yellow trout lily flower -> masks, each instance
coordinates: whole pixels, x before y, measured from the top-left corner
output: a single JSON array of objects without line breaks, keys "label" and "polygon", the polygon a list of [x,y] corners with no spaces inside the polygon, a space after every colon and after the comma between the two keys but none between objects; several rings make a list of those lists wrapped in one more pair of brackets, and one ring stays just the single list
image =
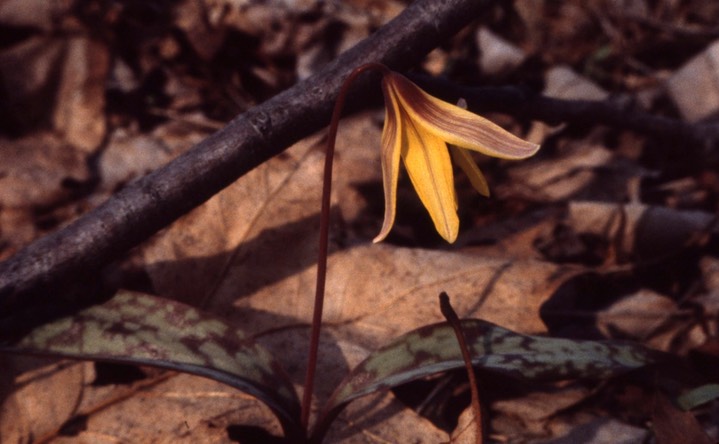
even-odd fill
[{"label": "yellow trout lily flower", "polygon": [[450,151],[454,160],[467,175],[472,185],[481,195],[489,196],[489,190],[487,182],[468,150],[476,151],[494,157],[506,159],[524,159],[538,152],[539,145],[525,141],[511,134],[492,122],[459,107],[430,96],[405,77],[395,72],[383,72],[382,86],[385,103],[385,121],[381,139],[382,150],[381,159],[385,199],[385,215],[382,229],[373,242],[379,242],[386,238],[395,220],[399,161],[401,157],[413,185],[423,204],[427,209],[439,234],[450,244],[457,239],[459,224]]}]

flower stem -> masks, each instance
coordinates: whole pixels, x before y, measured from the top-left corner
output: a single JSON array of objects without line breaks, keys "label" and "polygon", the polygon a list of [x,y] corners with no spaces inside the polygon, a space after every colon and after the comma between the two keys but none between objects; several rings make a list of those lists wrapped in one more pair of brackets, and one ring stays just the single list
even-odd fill
[{"label": "flower stem", "polygon": [[324,299],[328,253],[328,240],[329,232],[332,171],[336,137],[339,122],[349,88],[352,82],[362,73],[368,70],[375,70],[384,73],[388,72],[388,68],[378,63],[366,63],[354,69],[343,83],[338,94],[333,111],[328,134],[324,169],[320,223],[320,231],[315,299],[313,312],[312,327],[308,360],[302,404],[301,420],[303,427],[307,432],[309,420],[317,360]]},{"label": "flower stem", "polygon": [[457,338],[461,351],[469,380],[471,396],[471,404],[477,427],[475,438],[477,444],[483,443],[483,429],[481,407],[479,397],[478,386],[471,361],[471,357],[462,328],[459,318],[450,303],[447,293],[442,292],[439,297],[441,311],[453,329]]}]

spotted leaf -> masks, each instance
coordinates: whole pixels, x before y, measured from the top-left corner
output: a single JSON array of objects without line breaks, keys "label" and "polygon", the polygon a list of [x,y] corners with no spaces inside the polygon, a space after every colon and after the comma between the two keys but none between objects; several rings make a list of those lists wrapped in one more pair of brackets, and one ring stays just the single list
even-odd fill
[{"label": "spotted leaf", "polygon": [[[461,322],[474,365],[528,380],[542,381],[581,378],[599,379],[605,378],[655,362],[661,355],[638,345],[618,342],[577,340],[532,336],[515,333],[485,321],[469,319]],[[422,327],[399,338],[390,344],[372,353],[349,374],[335,391],[328,403],[317,433],[322,434],[329,423],[349,401],[370,393],[389,388],[439,372],[463,367],[464,363],[454,332],[446,322]]]},{"label": "spotted leaf", "polygon": [[180,303],[139,293],[121,291],[108,301],[62,317],[18,333],[18,326],[32,322],[30,318],[25,322],[17,317],[0,322],[0,352],[58,356],[77,359],[100,360],[154,366],[204,376],[221,382],[253,395],[268,405],[280,419],[286,434],[293,436],[300,434],[298,399],[289,380],[274,357],[235,327],[217,317]]}]

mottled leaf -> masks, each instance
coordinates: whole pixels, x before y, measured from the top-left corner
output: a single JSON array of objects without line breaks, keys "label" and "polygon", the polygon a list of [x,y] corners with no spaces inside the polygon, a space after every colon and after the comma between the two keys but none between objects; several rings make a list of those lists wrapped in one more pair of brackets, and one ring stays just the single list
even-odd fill
[{"label": "mottled leaf", "polygon": [[275,412],[288,435],[297,436],[300,432],[298,399],[290,382],[275,358],[241,331],[221,319],[180,303],[139,293],[122,291],[106,302],[51,321],[34,328],[18,337],[17,331],[18,319],[0,322],[0,352],[52,355],[78,359],[103,360],[161,367],[211,378],[253,395],[264,402]]},{"label": "mottled leaf", "polygon": [[706,384],[695,388],[679,396],[676,401],[679,407],[683,410],[687,411],[708,402],[719,398],[719,384],[712,383],[710,384]]},{"label": "mottled leaf", "polygon": [[[660,357],[659,353],[634,344],[604,341],[575,340],[534,336],[519,334],[482,320],[463,320],[462,325],[472,356],[474,365],[529,380],[558,380],[578,378],[604,378],[655,362]],[[439,372],[459,368],[464,365],[459,347],[452,329],[446,322],[423,327],[407,334],[371,354],[350,373],[340,385],[330,399],[326,407],[325,421],[318,429],[322,434],[322,429],[349,401],[378,390],[386,389]]]}]

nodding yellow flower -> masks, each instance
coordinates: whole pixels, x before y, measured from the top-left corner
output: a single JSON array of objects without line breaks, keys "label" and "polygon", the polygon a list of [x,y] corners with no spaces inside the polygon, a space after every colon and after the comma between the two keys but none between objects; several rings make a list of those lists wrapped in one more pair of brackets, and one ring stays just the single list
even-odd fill
[{"label": "nodding yellow flower", "polygon": [[395,72],[387,71],[383,73],[382,86],[385,103],[385,121],[381,139],[382,151],[381,155],[385,200],[385,215],[382,229],[373,242],[379,242],[386,238],[395,220],[399,161],[401,156],[411,181],[423,204],[427,209],[439,234],[449,243],[455,242],[458,234],[459,223],[450,152],[454,160],[467,175],[474,188],[482,195],[489,196],[488,184],[468,150],[476,151],[494,157],[508,159],[524,159],[538,152],[539,145],[520,139],[490,121],[452,104],[443,101],[429,95],[405,77]]}]

